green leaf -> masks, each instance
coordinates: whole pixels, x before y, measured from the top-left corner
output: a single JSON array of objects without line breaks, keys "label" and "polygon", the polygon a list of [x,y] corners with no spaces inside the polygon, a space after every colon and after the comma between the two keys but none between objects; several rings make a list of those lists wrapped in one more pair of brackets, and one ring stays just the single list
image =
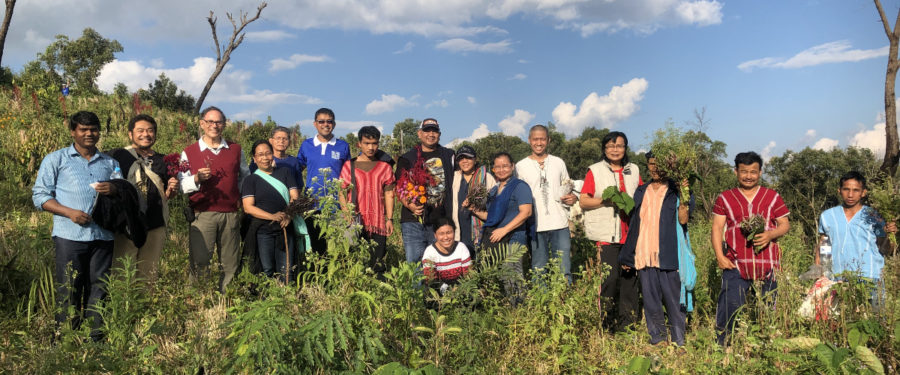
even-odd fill
[{"label": "green leaf", "polygon": [[629,362],[626,372],[629,374],[647,374],[649,370],[651,364],[649,359],[645,357],[641,356],[637,356],[632,358]]},{"label": "green leaf", "polygon": [[868,368],[877,374],[884,375],[884,368],[882,363],[874,353],[867,347],[861,345],[854,348],[854,353],[855,357],[865,364]]}]

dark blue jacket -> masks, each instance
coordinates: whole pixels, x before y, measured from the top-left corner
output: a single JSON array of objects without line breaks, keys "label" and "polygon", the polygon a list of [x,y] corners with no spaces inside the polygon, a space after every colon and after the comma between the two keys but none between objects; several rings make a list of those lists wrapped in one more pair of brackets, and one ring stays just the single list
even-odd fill
[{"label": "dark blue jacket", "polygon": [[[676,202],[679,191],[675,183],[669,180],[668,189],[663,200],[659,226],[659,268],[663,270],[678,270],[678,251],[676,225],[681,225],[677,221],[676,213],[678,208]],[[635,250],[640,230],[641,221],[640,212],[644,195],[650,182],[648,182],[636,189],[634,196],[635,205],[632,212],[626,240],[619,254],[619,264],[634,267]]]}]

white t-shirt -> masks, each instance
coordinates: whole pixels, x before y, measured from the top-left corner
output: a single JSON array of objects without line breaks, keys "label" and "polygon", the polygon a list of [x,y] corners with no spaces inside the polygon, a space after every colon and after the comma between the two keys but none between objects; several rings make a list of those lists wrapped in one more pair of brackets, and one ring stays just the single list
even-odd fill
[{"label": "white t-shirt", "polygon": [[527,156],[516,164],[516,171],[518,178],[524,181],[530,186],[535,203],[533,212],[537,217],[537,232],[562,229],[568,227],[568,212],[565,206],[560,200],[563,195],[562,189],[563,182],[570,178],[564,161],[560,158],[549,154],[544,161],[543,171],[538,162]]}]

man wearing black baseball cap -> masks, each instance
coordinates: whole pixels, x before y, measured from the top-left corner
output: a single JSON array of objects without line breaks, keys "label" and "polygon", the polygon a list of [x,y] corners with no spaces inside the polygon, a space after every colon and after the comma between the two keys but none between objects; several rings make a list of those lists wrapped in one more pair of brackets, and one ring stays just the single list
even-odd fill
[{"label": "man wearing black baseball cap", "polygon": [[[452,200],[448,186],[453,176],[454,152],[440,145],[440,127],[438,121],[433,118],[427,118],[421,122],[418,132],[420,143],[411,150],[400,157],[397,162],[396,178],[399,182],[402,176],[416,167],[418,161],[422,161],[421,167],[433,177],[433,182],[425,186],[425,194],[428,200],[424,204],[414,199],[399,199],[402,205],[401,214],[401,228],[407,262],[417,262],[421,261],[425,248],[434,241],[434,232],[431,224],[438,218],[448,216],[451,211]],[[404,196],[401,191],[407,187],[397,184],[398,197]]]}]

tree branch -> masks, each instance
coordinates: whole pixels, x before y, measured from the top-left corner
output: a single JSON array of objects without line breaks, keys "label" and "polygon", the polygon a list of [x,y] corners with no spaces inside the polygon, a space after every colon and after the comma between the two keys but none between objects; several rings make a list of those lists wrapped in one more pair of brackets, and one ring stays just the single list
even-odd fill
[{"label": "tree branch", "polygon": [[217,32],[216,27],[217,17],[214,17],[213,11],[210,11],[210,15],[207,18],[208,22],[211,26],[212,34],[214,42],[215,51],[217,55],[217,62],[221,60],[221,48],[217,36]]}]

